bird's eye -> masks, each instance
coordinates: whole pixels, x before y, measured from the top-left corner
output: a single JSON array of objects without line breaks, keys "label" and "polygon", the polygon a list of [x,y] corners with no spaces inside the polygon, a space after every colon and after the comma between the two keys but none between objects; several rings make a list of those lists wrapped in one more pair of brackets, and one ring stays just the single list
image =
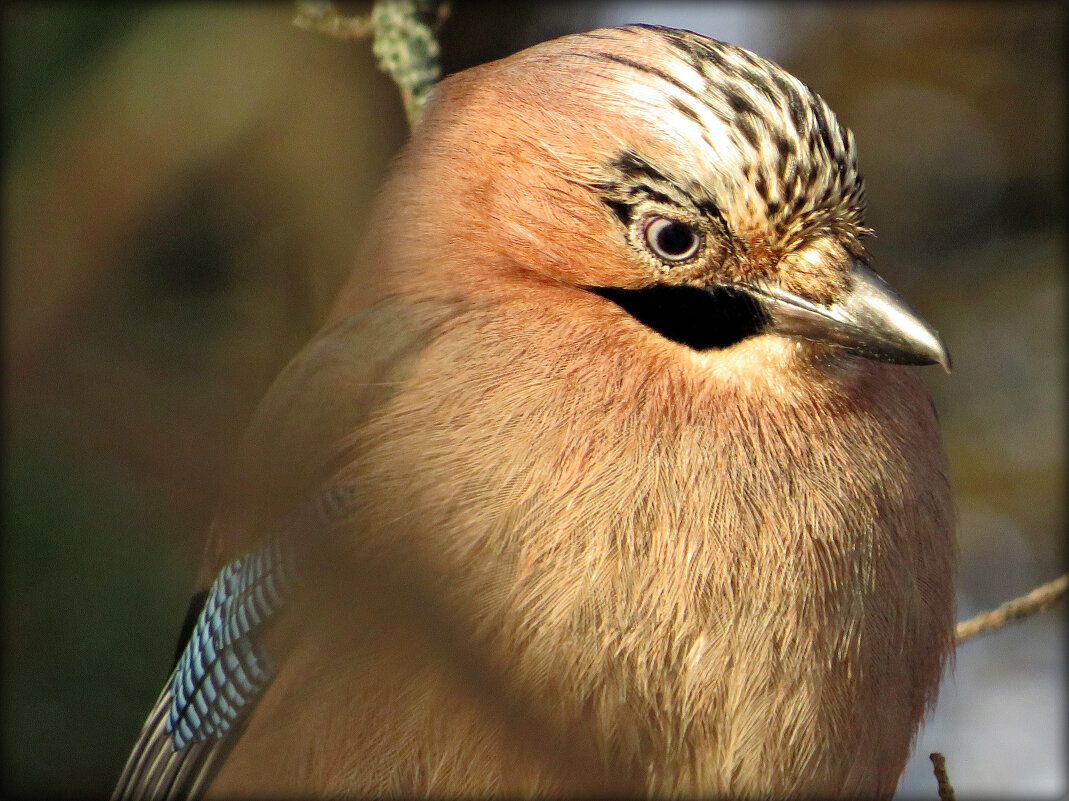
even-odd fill
[{"label": "bird's eye", "polygon": [[690,259],[698,252],[700,245],[700,236],[693,226],[687,223],[655,215],[645,226],[644,235],[646,244],[658,258],[671,262],[681,262]]}]

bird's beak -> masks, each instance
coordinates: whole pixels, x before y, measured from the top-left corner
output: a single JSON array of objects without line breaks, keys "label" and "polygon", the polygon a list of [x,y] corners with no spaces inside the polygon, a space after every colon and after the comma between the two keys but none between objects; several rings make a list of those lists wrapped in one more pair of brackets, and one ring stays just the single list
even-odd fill
[{"label": "bird's beak", "polygon": [[765,330],[773,333],[827,344],[866,358],[887,362],[913,365],[940,364],[949,373],[952,366],[950,355],[937,332],[923,320],[871,269],[855,261],[851,267],[849,287],[845,295],[829,306],[824,306],[772,286],[748,286],[747,291],[756,301],[768,322]]}]

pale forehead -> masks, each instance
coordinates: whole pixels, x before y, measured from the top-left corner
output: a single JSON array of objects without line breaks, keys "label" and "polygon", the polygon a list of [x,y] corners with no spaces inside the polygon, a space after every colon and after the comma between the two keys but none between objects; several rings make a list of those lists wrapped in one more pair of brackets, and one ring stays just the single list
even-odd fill
[{"label": "pale forehead", "polygon": [[720,203],[731,201],[737,214],[750,214],[783,228],[821,209],[839,206],[859,216],[863,192],[852,134],[841,125],[823,100],[802,83],[779,67],[740,48],[683,31],[635,26],[597,31],[571,38],[569,54],[610,78],[624,103],[632,109],[637,124],[649,127],[663,141],[675,145],[659,153],[663,165],[683,179],[701,182]]}]

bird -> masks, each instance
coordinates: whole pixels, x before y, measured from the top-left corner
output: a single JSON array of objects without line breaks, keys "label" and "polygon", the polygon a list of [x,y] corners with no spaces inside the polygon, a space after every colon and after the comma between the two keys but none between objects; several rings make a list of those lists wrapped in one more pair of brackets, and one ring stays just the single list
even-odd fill
[{"label": "bird", "polygon": [[673,27],[630,25],[563,36],[444,78],[391,168],[366,227],[369,233],[323,327],[282,371],[254,415],[211,523],[175,666],[123,771],[114,798],[541,795],[891,798],[953,650],[955,512],[936,412],[916,367],[952,364],[943,340],[877,273],[866,247],[864,186],[853,135],[811,88],[773,63],[737,46]]}]

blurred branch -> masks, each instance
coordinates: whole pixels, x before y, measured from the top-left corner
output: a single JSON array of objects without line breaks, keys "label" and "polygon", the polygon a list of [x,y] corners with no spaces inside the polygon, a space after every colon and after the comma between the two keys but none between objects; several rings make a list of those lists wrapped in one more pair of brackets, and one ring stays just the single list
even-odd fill
[{"label": "blurred branch", "polygon": [[953,788],[949,780],[946,769],[946,763],[945,756],[941,753],[935,752],[930,754],[930,759],[933,764],[934,773],[937,779],[938,785],[938,792],[940,801],[954,801],[955,797]]},{"label": "blurred branch", "polygon": [[[410,128],[414,128],[419,120],[432,88],[442,74],[439,59],[440,49],[434,31],[449,13],[449,3],[435,0],[376,0],[369,15],[348,17],[339,13],[332,2],[319,0],[300,0],[297,4],[296,26],[338,38],[348,39],[373,37],[373,51],[382,70],[390,75],[399,88]],[[428,23],[427,18],[433,18],[433,23]]]},{"label": "blurred branch", "polygon": [[332,3],[319,0],[303,0],[297,3],[297,14],[292,23],[297,27],[341,39],[353,39],[366,38],[374,34],[374,26],[370,15],[347,17],[339,13]]},{"label": "blurred branch", "polygon": [[1064,574],[1058,578],[1042,585],[1025,595],[1002,604],[996,609],[982,613],[968,620],[957,624],[955,636],[959,644],[982,632],[996,630],[1008,623],[1046,610],[1052,607],[1064,597],[1069,580],[1069,574]]}]

